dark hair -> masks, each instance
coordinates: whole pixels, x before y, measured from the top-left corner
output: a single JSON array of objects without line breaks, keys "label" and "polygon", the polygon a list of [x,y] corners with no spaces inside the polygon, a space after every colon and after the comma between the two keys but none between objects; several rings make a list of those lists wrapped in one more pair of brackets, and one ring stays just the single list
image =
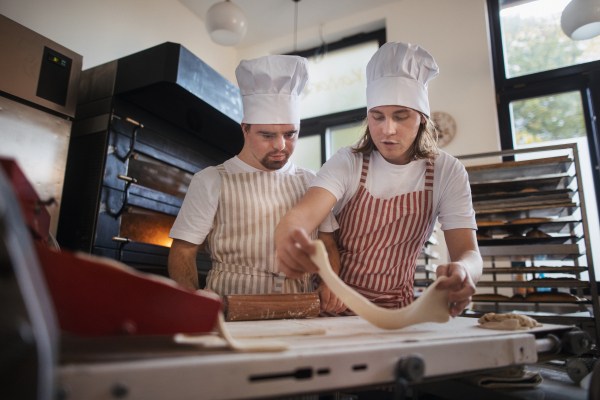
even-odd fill
[{"label": "dark hair", "polygon": [[[429,159],[439,154],[437,143],[437,133],[434,122],[429,117],[421,113],[421,115],[425,121],[424,123],[420,124],[417,136],[414,141],[409,150],[408,160],[413,161],[421,159]],[[368,124],[368,117],[362,122],[365,127],[365,131],[363,135],[356,145],[352,147],[351,151],[354,153],[362,153],[363,155],[367,155],[377,148],[371,136]]]}]

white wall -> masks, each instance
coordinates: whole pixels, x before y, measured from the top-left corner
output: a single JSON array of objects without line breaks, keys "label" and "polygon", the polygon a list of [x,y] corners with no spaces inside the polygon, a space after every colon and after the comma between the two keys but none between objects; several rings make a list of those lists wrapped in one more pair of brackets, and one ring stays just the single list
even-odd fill
[{"label": "white wall", "polygon": [[[440,75],[429,84],[429,97],[432,111],[443,111],[452,115],[457,124],[457,136],[444,150],[453,155],[459,155],[500,150],[499,137],[488,32],[486,0],[401,0],[387,5],[325,23],[322,30],[326,41],[338,40],[343,32],[354,33],[357,27],[364,26],[364,32],[382,26],[386,27],[388,41],[402,41],[420,45],[432,54],[440,68]],[[238,48],[238,60],[258,57],[269,54],[278,54],[291,51],[292,34],[246,48]],[[318,43],[318,27],[298,32],[299,49],[308,48]]]},{"label": "white wall", "polygon": [[230,81],[235,83],[236,50],[232,48],[219,46],[211,41],[205,29],[204,22],[177,0],[6,0],[1,0],[0,5],[0,13],[11,19],[83,56],[83,69],[87,69],[168,41],[180,43]]}]

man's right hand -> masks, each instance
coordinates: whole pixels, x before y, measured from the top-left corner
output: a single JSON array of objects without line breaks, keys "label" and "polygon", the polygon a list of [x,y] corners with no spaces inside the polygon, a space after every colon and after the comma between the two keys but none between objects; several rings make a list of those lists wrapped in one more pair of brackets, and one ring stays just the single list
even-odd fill
[{"label": "man's right hand", "polygon": [[318,273],[318,267],[311,261],[310,256],[315,253],[316,249],[310,238],[303,229],[295,229],[290,232],[275,240],[275,244],[279,265],[279,269],[290,278],[300,278],[306,273]]}]

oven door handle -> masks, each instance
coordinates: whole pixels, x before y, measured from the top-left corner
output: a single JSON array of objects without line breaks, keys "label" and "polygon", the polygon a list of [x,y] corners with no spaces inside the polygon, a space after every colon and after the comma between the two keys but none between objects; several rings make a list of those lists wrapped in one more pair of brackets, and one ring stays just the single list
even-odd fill
[{"label": "oven door handle", "polygon": [[129,118],[125,118],[126,121],[134,125],[135,125],[130,142],[130,147],[128,152],[122,160],[122,161],[126,161],[130,159],[134,154],[137,137],[138,130],[141,128],[144,128],[144,125],[134,120]]},{"label": "oven door handle", "polygon": [[129,195],[129,190],[132,183],[137,183],[137,179],[127,176],[119,174],[117,178],[125,181],[126,182],[124,192],[124,196],[123,203],[120,209],[117,213],[112,214],[112,216],[116,219],[118,219],[127,209],[129,205],[128,203]]},{"label": "oven door handle", "polygon": [[117,260],[122,262],[123,251],[124,245],[131,242],[131,239],[126,237],[121,237],[115,236],[111,238],[113,239],[112,240],[119,243],[118,250]]}]

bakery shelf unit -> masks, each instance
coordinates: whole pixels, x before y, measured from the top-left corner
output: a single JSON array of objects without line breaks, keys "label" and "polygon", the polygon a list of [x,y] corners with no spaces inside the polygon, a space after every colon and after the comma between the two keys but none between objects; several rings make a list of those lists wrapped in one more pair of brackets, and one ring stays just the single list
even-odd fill
[{"label": "bakery shelf unit", "polygon": [[439,243],[435,230],[430,237],[425,243],[418,257],[414,280],[415,292],[416,297],[421,294],[424,289],[434,282],[436,276],[435,273],[437,266],[436,261],[440,258],[439,253],[431,248],[433,246],[437,246]]},{"label": "bakery shelf unit", "polygon": [[[521,312],[532,316],[541,322],[577,325],[591,334],[599,344],[600,316],[597,285],[595,277],[592,254],[590,239],[577,144],[562,145],[478,154],[458,157],[462,161],[466,160],[485,159],[486,165],[467,166],[478,228],[477,237],[479,248],[484,261],[484,270],[470,309],[465,315],[478,316],[486,312]],[[522,161],[505,161],[510,156],[526,159]],[[490,159],[498,161],[489,164]]]}]

